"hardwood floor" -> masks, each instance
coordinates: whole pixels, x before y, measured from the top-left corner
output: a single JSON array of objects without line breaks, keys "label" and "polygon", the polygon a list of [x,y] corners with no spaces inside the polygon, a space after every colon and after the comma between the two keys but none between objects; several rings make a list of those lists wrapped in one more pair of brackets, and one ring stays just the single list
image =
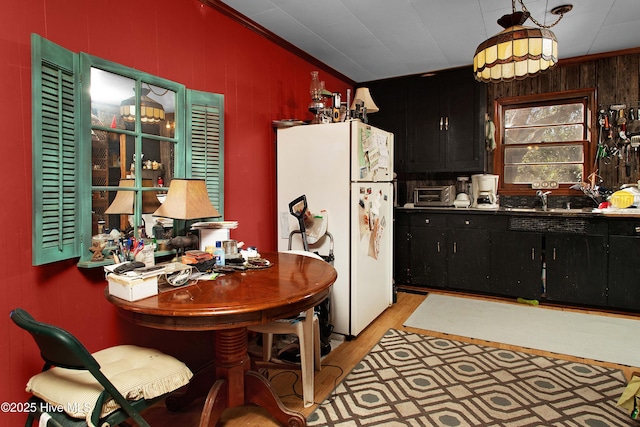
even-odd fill
[{"label": "hardwood floor", "polygon": [[[314,411],[318,403],[322,401],[332,392],[335,387],[369,351],[379,340],[389,328],[425,333],[418,329],[402,327],[403,323],[424,299],[426,295],[399,292],[397,303],[390,307],[373,323],[354,340],[344,342],[323,359],[321,371],[316,372],[315,380],[316,404],[309,408],[302,407],[300,371],[269,370],[269,376],[283,403],[290,409],[301,412],[305,417]],[[153,427],[197,426],[203,402],[202,400],[193,403],[187,412],[179,413],[172,413],[166,410],[165,406],[161,403],[145,412],[145,417]],[[262,408],[251,406],[244,406],[226,410],[219,424],[227,427],[246,426],[279,426]],[[541,351],[525,349],[507,345],[430,332],[429,335],[445,337],[462,341],[521,351],[558,358],[616,368],[621,370],[627,379],[638,369],[619,365],[588,360]]]}]

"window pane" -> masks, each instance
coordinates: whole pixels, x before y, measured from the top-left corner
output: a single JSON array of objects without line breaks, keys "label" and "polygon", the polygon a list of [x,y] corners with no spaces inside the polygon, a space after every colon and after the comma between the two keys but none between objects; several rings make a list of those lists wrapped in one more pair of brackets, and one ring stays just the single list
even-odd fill
[{"label": "window pane", "polygon": [[[140,108],[141,114],[142,132],[147,134],[163,136],[172,138],[174,136],[175,124],[175,115],[176,93],[173,91],[143,82],[141,86],[141,103]],[[134,123],[130,120],[135,120],[135,113],[131,116],[123,116],[124,119],[130,121],[128,125]]]},{"label": "window pane", "polygon": [[[157,208],[148,208],[151,194],[157,200],[155,192],[141,191],[107,191],[104,187],[118,187],[123,179],[131,179],[127,187],[135,187],[135,178],[139,175],[142,179],[142,187],[167,187],[172,178],[175,165],[175,116],[176,92],[149,83],[92,67],[91,72],[92,140],[92,203],[93,219],[92,230],[95,235],[103,227],[109,230],[116,228],[123,231],[133,226],[140,231],[139,224],[134,224],[134,201],[141,196],[135,193],[141,193],[143,200],[142,207],[143,223],[149,221],[152,228],[154,221],[149,215]],[[116,194],[127,196],[126,212],[105,213],[117,201]],[[141,89],[136,97],[136,87]],[[119,204],[118,211],[123,209]]]},{"label": "window pane", "polygon": [[545,106],[539,106],[509,109],[504,112],[505,128],[552,125],[557,124],[563,124],[582,123],[584,120],[584,107],[582,103],[575,103],[571,104],[564,104]]},{"label": "window pane", "polygon": [[[133,214],[136,201],[134,190],[129,190],[119,189],[116,191],[93,191],[92,197],[93,203],[93,235],[116,229],[124,233],[128,233],[132,230],[135,218]],[[159,220],[166,226],[170,227],[172,224],[171,220],[166,221],[160,218],[156,218],[152,215],[167,195],[161,191],[142,191],[142,224],[146,229],[146,234],[143,234],[143,230],[139,228],[139,236],[152,236],[152,227]],[[120,186],[125,187],[134,186],[134,180],[123,180]],[[151,187],[151,180],[143,180],[143,187]],[[99,208],[105,205],[109,206],[108,209],[103,209],[100,213]]]},{"label": "window pane", "polygon": [[96,115],[103,126],[120,129],[135,131],[135,120],[139,111],[141,115],[141,132],[170,138],[174,138],[175,121],[176,92],[142,81],[140,87],[140,103],[136,103],[136,80],[96,68],[91,67],[91,94],[92,114]]},{"label": "window pane", "polygon": [[[174,164],[174,152],[175,144],[172,142],[155,140],[144,138],[142,144],[142,154],[141,171],[143,180],[151,180],[156,187],[166,186],[167,188],[173,176]],[[130,175],[135,176],[135,171]]]},{"label": "window pane", "polygon": [[[94,235],[99,233],[102,229],[106,232],[115,229],[125,232],[131,229],[133,222],[133,214],[135,191],[117,190],[119,191],[93,191],[93,228]],[[105,212],[107,208],[112,212],[108,214]]]},{"label": "window pane", "polygon": [[[96,125],[108,127],[115,129],[125,129],[124,122],[120,115],[120,104],[123,99],[130,97],[135,94],[131,88],[135,88],[135,80],[120,75],[95,68],[91,68],[91,103],[92,125]],[[97,121],[93,123],[94,116]]]},{"label": "window pane", "polygon": [[515,146],[505,148],[505,183],[514,184],[528,184],[535,181],[546,180],[554,180],[560,183],[570,183],[578,181],[578,177],[582,176],[584,155],[581,145],[564,145],[546,146],[535,145],[527,147]]},{"label": "window pane", "polygon": [[505,129],[505,144],[529,144],[545,142],[583,141],[584,129],[582,124],[572,125],[549,126],[538,128],[519,128]]},{"label": "window pane", "polygon": [[504,177],[505,183],[514,184],[531,184],[532,182],[550,180],[556,181],[561,184],[565,184],[574,183],[579,181],[579,177],[583,175],[583,169],[582,164],[549,164],[545,165],[535,164],[525,164],[523,165],[505,165],[505,169]]},{"label": "window pane", "polygon": [[582,145],[559,145],[547,146],[534,145],[526,147],[518,146],[505,148],[505,164],[522,163],[558,163],[579,162],[583,162],[583,156]]}]

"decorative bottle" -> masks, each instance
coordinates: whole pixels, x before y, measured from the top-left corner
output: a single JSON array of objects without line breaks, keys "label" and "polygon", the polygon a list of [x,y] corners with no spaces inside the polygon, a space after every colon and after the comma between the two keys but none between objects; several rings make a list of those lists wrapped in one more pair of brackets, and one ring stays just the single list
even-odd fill
[{"label": "decorative bottle", "polygon": [[225,253],[223,248],[222,247],[222,242],[220,241],[216,241],[216,247],[214,251],[214,255],[215,263],[216,266],[225,266],[226,262],[225,261]]}]

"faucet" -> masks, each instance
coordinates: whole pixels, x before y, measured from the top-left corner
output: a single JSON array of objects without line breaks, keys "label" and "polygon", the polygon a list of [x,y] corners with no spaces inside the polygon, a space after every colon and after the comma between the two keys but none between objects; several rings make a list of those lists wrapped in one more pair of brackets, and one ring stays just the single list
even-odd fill
[{"label": "faucet", "polygon": [[552,192],[550,191],[543,192],[541,189],[536,192],[536,196],[540,197],[542,203],[542,207],[543,211],[547,211],[548,203],[548,195]]}]

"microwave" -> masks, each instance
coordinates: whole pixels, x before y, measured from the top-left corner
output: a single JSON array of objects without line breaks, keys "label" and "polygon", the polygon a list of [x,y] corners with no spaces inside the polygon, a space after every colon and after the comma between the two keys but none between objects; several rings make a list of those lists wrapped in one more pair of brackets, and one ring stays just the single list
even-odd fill
[{"label": "microwave", "polygon": [[436,186],[418,187],[414,189],[414,206],[418,207],[421,206],[453,206],[456,194],[455,185],[447,185],[445,186]]}]

